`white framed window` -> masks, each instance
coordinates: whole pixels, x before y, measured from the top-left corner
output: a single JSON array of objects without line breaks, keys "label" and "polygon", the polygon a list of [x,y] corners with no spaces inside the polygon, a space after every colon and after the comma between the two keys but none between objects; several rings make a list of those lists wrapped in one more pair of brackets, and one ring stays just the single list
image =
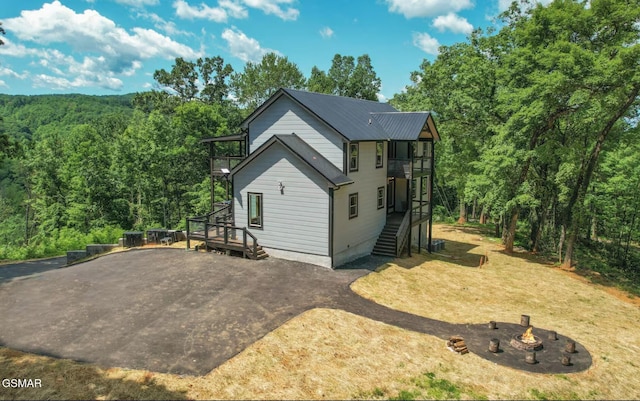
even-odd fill
[{"label": "white framed window", "polygon": [[349,194],[349,220],[358,216],[358,193],[352,193],[354,194]]},{"label": "white framed window", "polygon": [[263,224],[263,195],[260,193],[251,193],[251,191],[248,195],[248,225],[251,227],[262,228]]},{"label": "white framed window", "polygon": [[359,163],[359,144],[357,143],[351,143],[349,146],[349,171],[358,171]]},{"label": "white framed window", "polygon": [[376,168],[382,168],[384,165],[383,155],[384,153],[384,142],[380,141],[379,141],[377,142],[376,143]]},{"label": "white framed window", "polygon": [[377,209],[381,209],[384,208],[385,198],[385,190],[384,186],[377,188]]}]

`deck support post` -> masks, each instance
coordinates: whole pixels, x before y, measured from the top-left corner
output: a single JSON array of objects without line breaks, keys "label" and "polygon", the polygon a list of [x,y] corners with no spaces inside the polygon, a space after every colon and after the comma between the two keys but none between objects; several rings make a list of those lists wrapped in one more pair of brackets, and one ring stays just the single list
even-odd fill
[{"label": "deck support post", "polygon": [[186,218],[186,233],[187,231],[186,238],[186,249],[189,250],[190,250],[190,229],[189,218]]}]

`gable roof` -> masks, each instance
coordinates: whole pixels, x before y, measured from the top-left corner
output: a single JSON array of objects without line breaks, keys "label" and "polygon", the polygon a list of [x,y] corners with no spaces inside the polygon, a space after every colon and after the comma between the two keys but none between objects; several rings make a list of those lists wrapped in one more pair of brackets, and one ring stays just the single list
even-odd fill
[{"label": "gable roof", "polygon": [[289,135],[274,135],[235,167],[231,172],[232,176],[244,167],[250,163],[272,145],[278,143],[291,153],[321,175],[332,187],[338,187],[344,185],[353,183],[353,180],[345,175],[333,164],[294,133]]},{"label": "gable roof", "polygon": [[381,129],[389,135],[389,139],[394,140],[416,140],[418,137],[423,138],[430,138],[436,140],[440,139],[430,112],[386,112],[384,113],[371,113],[373,120],[380,125]]},{"label": "gable roof", "polygon": [[[401,140],[417,140],[430,114],[426,112],[414,113],[406,113],[400,112],[387,103],[352,98],[290,89],[279,89],[273,96],[259,107],[244,120],[242,127],[247,128],[249,123],[273,103],[282,96],[287,96],[319,119],[348,141]],[[436,132],[434,138],[439,139]]]}]

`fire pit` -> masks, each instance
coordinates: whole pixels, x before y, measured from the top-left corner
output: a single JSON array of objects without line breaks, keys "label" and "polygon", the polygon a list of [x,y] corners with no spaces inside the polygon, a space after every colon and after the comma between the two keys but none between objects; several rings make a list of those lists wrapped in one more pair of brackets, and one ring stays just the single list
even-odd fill
[{"label": "fire pit", "polygon": [[511,346],[519,350],[526,351],[537,351],[543,348],[543,344],[541,339],[532,333],[533,326],[529,326],[526,331],[522,334],[513,336],[510,342]]}]

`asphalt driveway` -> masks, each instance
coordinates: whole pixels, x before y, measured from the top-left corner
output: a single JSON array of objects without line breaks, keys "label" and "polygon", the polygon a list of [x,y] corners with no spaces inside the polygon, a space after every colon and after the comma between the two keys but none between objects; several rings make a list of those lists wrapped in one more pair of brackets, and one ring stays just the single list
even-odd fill
[{"label": "asphalt driveway", "polygon": [[289,319],[314,306],[333,304],[340,291],[368,270],[334,270],[272,258],[258,262],[239,258],[169,249],[131,251],[108,255],[91,261],[0,284],[0,344],[15,349],[100,364],[183,374],[203,374],[216,367]]},{"label": "asphalt driveway", "polygon": [[[385,261],[374,257],[354,263],[349,269],[332,270],[307,264],[273,258],[260,261],[173,249],[146,249],[111,254],[77,265],[25,275],[6,270],[4,275],[12,279],[0,280],[0,345],[23,351],[98,364],[180,374],[204,375],[288,320],[307,310],[319,307],[340,309],[389,324],[445,339],[454,334],[464,335],[471,352],[500,364],[534,372],[551,373],[566,373],[584,370],[592,364],[589,352],[576,342],[578,353],[572,357],[573,366],[561,366],[557,357],[568,337],[558,336],[562,341],[547,344],[539,357],[540,363],[533,365],[523,363],[521,352],[506,346],[499,355],[487,352],[488,339],[497,337],[506,345],[510,337],[522,329],[513,324],[499,322],[497,330],[489,332],[485,325],[458,325],[426,318],[391,309],[362,298],[350,290],[349,284]],[[19,271],[25,266],[0,267]]]}]

